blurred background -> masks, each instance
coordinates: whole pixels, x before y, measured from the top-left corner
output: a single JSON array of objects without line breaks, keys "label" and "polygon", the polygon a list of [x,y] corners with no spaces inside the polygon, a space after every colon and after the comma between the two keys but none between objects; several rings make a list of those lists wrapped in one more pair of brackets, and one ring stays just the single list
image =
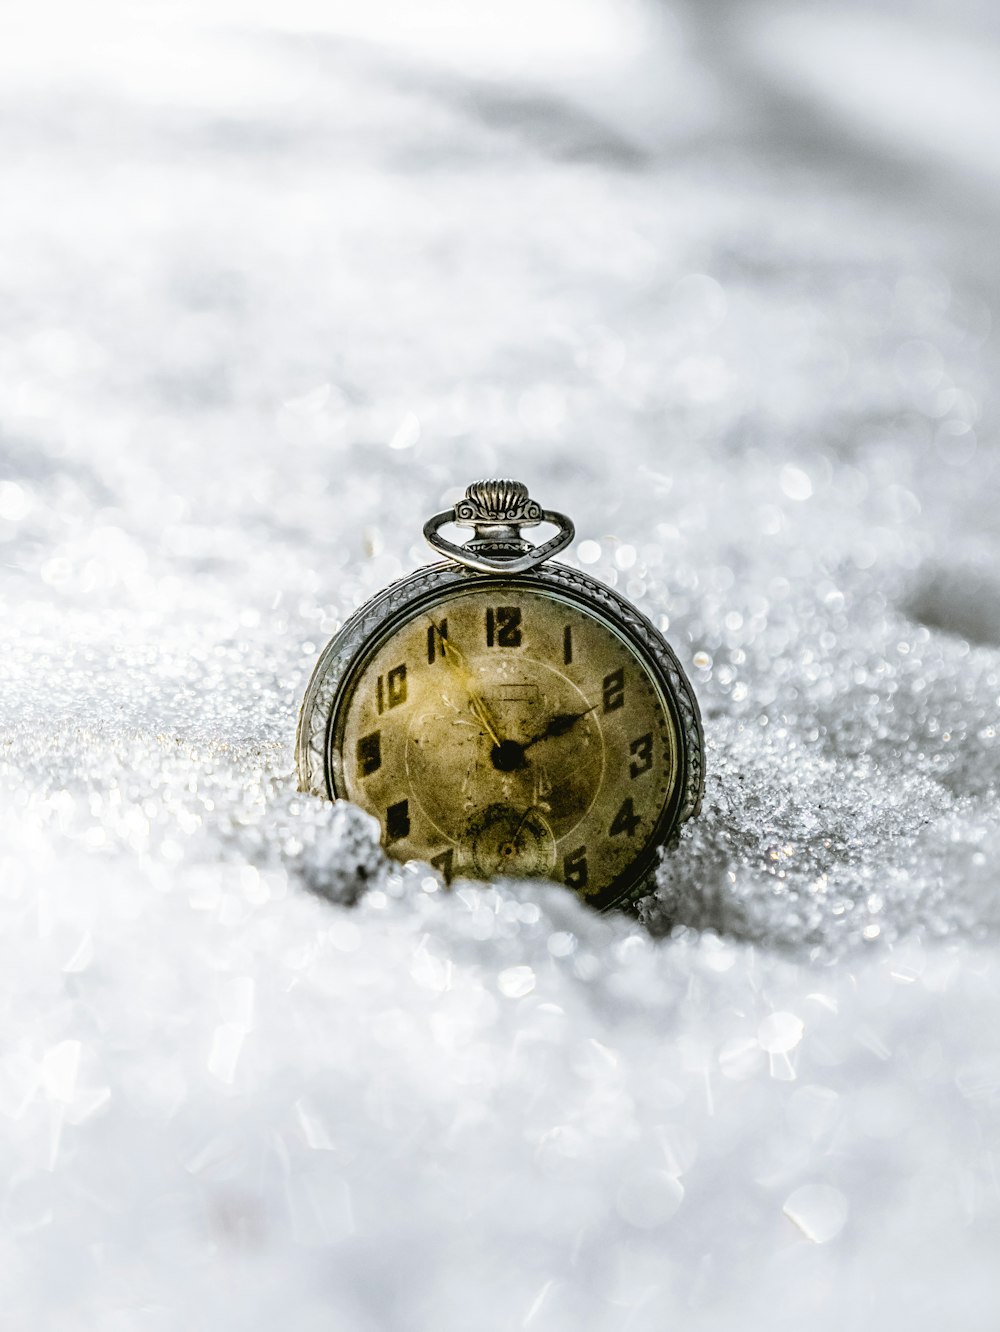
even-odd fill
[{"label": "blurred background", "polygon": [[[0,935],[0,1294],[11,1326],[74,1332],[294,1326],[298,1332],[704,1327],[995,1328],[1000,1317],[997,900],[1000,613],[995,319],[1000,285],[1000,11],[984,1],[779,2],[276,0],[122,3],[0,0],[0,549],[2,556]],[[636,919],[597,919],[566,893],[527,883],[444,891],[423,866],[387,867],[363,818],[296,796],[291,751],[298,703],[319,649],[357,604],[425,559],[421,523],[482,475],[513,475],[578,524],[571,561],[621,590],[664,630],[694,680],[706,719],[707,802]]]}]

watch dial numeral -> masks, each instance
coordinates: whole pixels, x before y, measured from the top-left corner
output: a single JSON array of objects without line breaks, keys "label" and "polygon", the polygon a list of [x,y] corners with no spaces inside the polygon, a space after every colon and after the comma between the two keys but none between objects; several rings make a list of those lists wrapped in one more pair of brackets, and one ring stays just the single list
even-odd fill
[{"label": "watch dial numeral", "polygon": [[427,629],[427,654],[428,664],[433,664],[438,657],[443,658],[445,654],[444,640],[446,640],[448,634],[447,619],[443,619],[439,624],[432,623]]},{"label": "watch dial numeral", "polygon": [[419,586],[361,638],[341,667],[344,685],[334,695],[326,729],[313,728],[327,793],[352,800],[374,817],[386,856],[418,860],[443,892],[469,874],[547,875],[589,902],[619,901],[653,857],[653,843],[680,806],[687,738],[647,651],[600,607],[578,604],[575,591],[543,588],[541,580],[491,577]]},{"label": "watch dial numeral", "polygon": [[630,837],[634,836],[636,829],[641,824],[641,817],[635,814],[632,797],[627,797],[623,802],[610,826],[609,831],[610,836],[626,835]]},{"label": "watch dial numeral", "polygon": [[588,881],[588,870],[585,846],[581,846],[566,855],[563,866],[564,880],[567,886],[579,889],[586,888]]},{"label": "watch dial numeral", "polygon": [[368,777],[379,769],[382,761],[381,752],[381,731],[376,731],[360,738],[357,743],[357,763],[360,777]]},{"label": "watch dial numeral", "polygon": [[486,629],[486,642],[488,647],[496,646],[510,648],[519,647],[522,641],[521,628],[521,611],[520,607],[503,606],[487,609],[485,617]]},{"label": "watch dial numeral", "polygon": [[453,871],[454,849],[449,847],[445,850],[432,857],[430,861],[431,866],[439,871],[447,882],[451,881]]},{"label": "watch dial numeral", "polygon": [[405,799],[388,807],[386,815],[386,830],[387,838],[390,842],[408,836],[410,832],[410,820],[408,806],[408,800]]},{"label": "watch dial numeral", "polygon": [[634,759],[630,764],[630,775],[633,779],[650,770],[652,766],[653,744],[652,733],[648,732],[631,742],[629,750]]},{"label": "watch dial numeral", "polygon": [[376,687],[376,703],[379,714],[388,709],[396,707],[404,703],[407,697],[407,669],[404,662],[389,671],[387,677],[379,676]]},{"label": "watch dial numeral", "polygon": [[624,668],[619,668],[604,677],[602,688],[603,700],[603,711],[607,713],[621,708],[624,704]]}]

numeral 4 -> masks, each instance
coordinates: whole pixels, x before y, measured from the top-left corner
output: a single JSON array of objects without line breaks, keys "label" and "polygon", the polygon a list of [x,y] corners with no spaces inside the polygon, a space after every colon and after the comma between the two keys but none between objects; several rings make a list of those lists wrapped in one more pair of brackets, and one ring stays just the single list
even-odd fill
[{"label": "numeral 4", "polygon": [[641,822],[641,817],[635,814],[632,797],[627,797],[623,802],[610,826],[609,831],[610,836],[626,835],[632,838]]}]

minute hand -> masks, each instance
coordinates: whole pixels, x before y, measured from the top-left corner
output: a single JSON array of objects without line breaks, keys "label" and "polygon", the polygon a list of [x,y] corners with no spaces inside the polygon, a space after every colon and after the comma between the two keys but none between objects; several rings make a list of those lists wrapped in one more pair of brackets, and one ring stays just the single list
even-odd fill
[{"label": "minute hand", "polygon": [[470,709],[496,746],[500,746],[503,742],[488,708],[477,690],[473,674],[461,651],[451,643],[432,619],[431,622],[437,631],[445,660],[462,682],[469,700]]},{"label": "minute hand", "polygon": [[578,713],[560,713],[550,718],[544,730],[533,736],[522,745],[523,751],[543,740],[561,736],[569,732],[576,723],[595,709],[596,704]]}]

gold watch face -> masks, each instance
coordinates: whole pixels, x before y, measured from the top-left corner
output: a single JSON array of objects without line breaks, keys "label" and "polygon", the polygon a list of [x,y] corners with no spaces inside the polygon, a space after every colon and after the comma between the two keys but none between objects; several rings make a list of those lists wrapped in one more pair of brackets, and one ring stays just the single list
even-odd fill
[{"label": "gold watch face", "polygon": [[512,581],[443,589],[419,609],[404,610],[366,656],[363,652],[344,682],[328,732],[328,773],[331,791],[356,803],[380,820],[387,852],[399,860],[427,860],[449,879],[542,876],[560,881],[599,903],[616,898],[616,886],[633,878],[640,862],[648,865],[676,806],[681,766],[677,725],[659,677],[636,645],[596,610],[551,590]]}]

